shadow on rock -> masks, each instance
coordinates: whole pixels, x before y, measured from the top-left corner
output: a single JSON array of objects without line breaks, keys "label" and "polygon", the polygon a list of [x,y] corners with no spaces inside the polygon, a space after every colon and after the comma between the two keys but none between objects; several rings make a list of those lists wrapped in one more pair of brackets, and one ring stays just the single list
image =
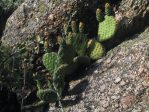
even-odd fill
[{"label": "shadow on rock", "polygon": [[79,104],[79,103],[82,99],[82,95],[77,95],[74,100],[63,100],[62,103],[64,107],[69,107],[74,105]]},{"label": "shadow on rock", "polygon": [[89,85],[88,80],[84,80],[82,81],[78,84],[71,90],[69,91],[69,95],[77,95],[83,93],[87,87]]},{"label": "shadow on rock", "polygon": [[67,95],[65,96],[72,97],[74,98],[68,98],[70,99],[74,99],[72,100],[63,100],[62,102],[64,105],[64,107],[72,106],[78,104],[82,99],[82,94],[86,89],[88,85],[89,85],[88,80],[84,80],[82,81],[75,86],[74,85],[73,89],[69,90]]},{"label": "shadow on rock", "polygon": [[20,105],[18,100],[17,97],[16,93],[10,91],[5,87],[1,85],[0,86],[0,112],[21,112],[21,105]]}]

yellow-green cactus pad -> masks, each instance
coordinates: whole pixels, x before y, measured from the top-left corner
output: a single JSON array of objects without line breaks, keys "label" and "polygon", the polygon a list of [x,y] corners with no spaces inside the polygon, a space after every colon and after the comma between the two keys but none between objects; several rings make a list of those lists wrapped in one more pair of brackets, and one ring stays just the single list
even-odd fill
[{"label": "yellow-green cactus pad", "polygon": [[97,42],[99,41],[94,40],[90,40],[88,43],[88,55],[92,60],[96,60],[103,56],[105,52],[105,50],[101,44],[102,43]]},{"label": "yellow-green cactus pad", "polygon": [[114,17],[112,16],[105,16],[105,20],[103,22],[99,23],[98,33],[99,41],[101,41],[101,42],[109,39],[113,37],[116,31],[116,21]]},{"label": "yellow-green cactus pad", "polygon": [[58,63],[57,60],[58,62],[58,57],[57,53],[53,52],[49,53],[46,53],[44,54],[42,59],[43,63],[43,64],[50,72],[54,73],[56,66],[57,68]]}]

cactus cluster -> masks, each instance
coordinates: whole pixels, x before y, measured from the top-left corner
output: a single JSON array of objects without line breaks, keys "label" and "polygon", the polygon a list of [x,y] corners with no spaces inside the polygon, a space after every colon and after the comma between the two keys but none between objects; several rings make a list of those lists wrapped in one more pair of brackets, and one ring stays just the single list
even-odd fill
[{"label": "cactus cluster", "polygon": [[75,51],[79,57],[80,56],[85,55],[87,47],[87,43],[88,39],[86,34],[84,32],[84,25],[81,21],[79,25],[79,29],[78,31],[76,23],[77,22],[73,21],[72,20],[71,25],[72,32],[69,32],[68,35],[66,33],[66,38],[65,39],[67,44],[69,44],[73,46],[75,50]]},{"label": "cactus cluster", "polygon": [[[81,64],[82,60],[81,61],[77,55],[76,57],[76,53],[72,46],[68,44],[67,45],[65,41],[61,41],[63,42],[61,43],[59,49],[57,53],[55,52],[45,53],[42,58],[43,64],[49,71],[52,75],[52,83],[48,84],[49,88],[45,90],[42,89],[42,87],[38,88],[37,96],[42,100],[50,102],[56,101],[55,102],[59,100],[59,97],[61,97],[63,89],[64,89],[64,80],[65,76],[74,72],[78,67]],[[56,98],[50,98],[55,96],[56,94]],[[79,60],[74,60],[77,58]],[[43,96],[46,95],[47,97]],[[46,100],[44,99],[47,98]],[[49,94],[48,92],[49,90]],[[39,83],[38,84],[39,86]]]},{"label": "cactus cluster", "polygon": [[[97,41],[92,39],[89,40],[87,37],[87,36],[84,32],[84,25],[81,21],[79,24],[79,29],[78,31],[76,23],[77,22],[73,21],[71,23],[71,29],[72,31],[67,34],[65,39],[67,44],[70,45],[72,45],[75,49],[76,52],[78,56],[85,56],[84,59],[86,60],[86,64],[87,62],[88,64],[89,60],[90,59],[92,60],[96,60],[101,57],[102,57],[104,53],[104,49],[102,45]],[[88,59],[85,57],[88,57],[89,58],[87,61],[86,59]],[[88,44],[91,42],[92,40],[92,44]],[[80,59],[79,57],[79,60],[83,58],[81,57]],[[82,61],[81,62],[82,64]]]},{"label": "cactus cluster", "polygon": [[[103,56],[105,52],[105,50],[103,46],[100,42],[104,41],[111,38],[115,34],[116,28],[116,22],[113,16],[109,16],[111,15],[111,8],[109,4],[105,4],[105,16],[104,18],[101,9],[97,9],[96,13],[96,17],[99,22],[98,36],[98,40],[90,39],[87,36],[84,31],[84,23],[80,22],[78,26],[76,22],[71,20],[71,24],[67,26],[68,25],[64,24],[64,36],[59,42],[59,48],[58,52],[48,52],[44,54],[42,59],[43,63],[43,64],[52,75],[52,79],[49,81],[52,82],[47,85],[50,87],[44,90],[43,91],[42,87],[38,87],[38,89],[37,96],[42,100],[50,102],[54,102],[59,100],[63,90],[65,84],[64,83],[65,76],[72,74],[75,70],[81,66],[87,67],[86,66],[90,65],[91,60],[96,60]],[[39,85],[39,84],[40,83],[36,84]],[[69,27],[69,32],[68,30]],[[49,99],[44,99],[47,98]]]}]

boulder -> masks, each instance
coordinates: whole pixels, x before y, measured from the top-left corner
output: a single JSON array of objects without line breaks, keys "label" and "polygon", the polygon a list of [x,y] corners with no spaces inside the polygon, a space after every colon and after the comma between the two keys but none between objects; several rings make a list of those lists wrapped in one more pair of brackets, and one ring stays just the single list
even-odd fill
[{"label": "boulder", "polygon": [[[25,41],[28,39],[30,39],[35,35],[39,35],[44,38],[44,37],[48,37],[51,39],[51,43],[49,44],[53,44],[56,40],[57,36],[61,35],[62,33],[62,26],[64,22],[64,21],[68,21],[73,14],[73,19],[74,19],[78,21],[82,21],[86,24],[86,28],[87,32],[90,35],[88,36],[93,38],[93,37],[97,36],[97,30],[98,26],[95,14],[97,8],[99,7],[103,9],[105,2],[105,0],[100,0],[102,1],[96,0],[93,1],[89,0],[80,0],[82,1],[74,0],[67,0],[63,1],[59,0],[55,1],[51,0],[25,0],[25,1],[11,16],[8,20],[6,24],[5,31],[4,29],[2,40],[3,45],[8,46],[12,46]],[[117,45],[123,41],[124,39],[125,41],[124,34],[127,37],[141,31],[148,25],[149,7],[149,1],[147,0],[114,0],[110,1],[113,7],[115,15],[115,17],[118,23],[119,29],[115,37],[119,37],[120,38],[116,38],[111,41],[106,42],[107,48],[108,49]]]},{"label": "boulder", "polygon": [[[91,66],[89,70],[84,73],[75,75],[83,76],[77,80],[70,82],[70,88],[68,93],[62,101],[64,105],[66,111],[70,112],[74,111],[78,112],[82,111],[89,112],[93,111],[98,112],[135,112],[142,111],[146,112],[149,111],[149,31],[144,32],[139,35],[135,33],[141,33],[149,24],[149,0],[119,0],[119,2],[114,2],[112,3],[115,15],[118,25],[118,30],[114,38],[106,42],[107,48],[108,49],[111,49],[107,54],[106,56],[99,60]],[[82,21],[86,24],[86,29],[89,35],[93,37],[97,35],[97,31],[98,25],[96,19],[95,12],[97,7],[101,7],[103,10],[104,0],[98,1],[100,0],[79,0],[65,0],[61,1],[57,0],[26,0],[11,16],[8,20],[2,37],[2,44],[6,46],[13,46],[23,42],[28,39],[32,39],[32,37],[38,35],[44,38],[49,37],[51,40],[50,44],[54,44],[58,36],[62,34],[62,31],[61,31],[64,21],[68,21],[71,15],[74,14],[73,20]],[[57,108],[52,104],[50,104],[49,111],[59,111],[59,108]],[[121,44],[120,43],[128,38],[130,41],[126,41]],[[110,48],[117,46],[113,49]]]},{"label": "boulder", "polygon": [[[65,20],[68,21],[71,15],[72,14],[83,7],[85,7],[84,4],[86,2],[82,1],[73,0],[67,0],[63,1],[59,0],[55,1],[56,0],[25,0],[25,1],[11,16],[8,20],[6,24],[6,27],[3,34],[2,41],[3,45],[7,46],[11,46],[16,45],[25,41],[28,39],[30,39],[34,36],[39,35],[44,38],[47,37],[48,37],[52,40],[51,45],[54,40],[54,43],[56,38],[60,33],[61,35],[61,31],[63,23]],[[86,4],[90,3],[89,0],[87,0]],[[98,0],[94,0],[96,1]]]},{"label": "boulder", "polygon": [[[69,93],[63,100],[64,105],[64,110],[67,112],[148,112],[149,110],[149,31],[148,31],[134,37],[136,38],[125,42],[124,42],[107,53],[107,55],[103,58],[99,60],[94,64],[90,67],[91,68],[85,72],[87,73],[78,74],[74,74],[81,76],[79,79],[74,81],[70,82],[70,86]],[[59,108],[54,108],[51,103],[48,110],[51,111],[55,112],[59,111]]]}]

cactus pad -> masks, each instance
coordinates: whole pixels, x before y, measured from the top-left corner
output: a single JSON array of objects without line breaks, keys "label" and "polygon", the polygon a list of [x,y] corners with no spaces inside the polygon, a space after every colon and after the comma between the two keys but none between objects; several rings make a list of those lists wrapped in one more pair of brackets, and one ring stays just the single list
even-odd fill
[{"label": "cactus pad", "polygon": [[76,34],[75,34],[73,38],[74,38],[74,39],[73,43],[74,41],[73,45],[75,49],[75,50],[79,56],[85,55],[87,46],[87,39],[88,41],[86,34],[80,33]]},{"label": "cactus pad", "polygon": [[42,90],[42,89],[38,91],[37,92],[37,96],[40,100],[50,102],[52,103],[57,101],[58,99],[57,95],[53,90],[49,89]]},{"label": "cactus pad", "polygon": [[106,3],[105,6],[105,14],[109,16],[111,15],[111,5],[108,3]]},{"label": "cactus pad", "polygon": [[67,64],[61,64],[57,69],[56,74],[60,74],[64,76],[67,74],[68,68],[69,65]]},{"label": "cactus pad", "polygon": [[56,68],[58,64],[57,60],[58,62],[58,57],[57,53],[53,52],[49,53],[44,54],[42,60],[45,67],[52,73],[54,73],[55,68]]},{"label": "cactus pad", "polygon": [[102,22],[103,18],[102,11],[101,13],[101,9],[98,8],[96,11],[96,17],[97,21]]},{"label": "cactus pad", "polygon": [[76,54],[75,50],[74,50],[73,46],[69,45],[61,45],[58,52],[58,56],[60,57],[60,62],[61,64],[65,63],[70,64],[75,56]]},{"label": "cactus pad", "polygon": [[[61,71],[57,72],[56,72],[53,77],[53,84],[55,89],[59,94],[60,95],[61,95],[64,88],[64,75],[62,73],[61,75]],[[59,68],[59,70],[60,70],[60,69]]]},{"label": "cactus pad", "polygon": [[113,37],[115,33],[116,29],[116,21],[114,17],[112,16],[105,16],[105,20],[99,24],[98,34],[99,40],[100,41],[104,41],[109,39]]},{"label": "cactus pad", "polygon": [[90,40],[88,43],[88,55],[92,60],[96,60],[104,55],[105,51],[102,45],[100,45],[102,44],[95,40]]},{"label": "cactus pad", "polygon": [[73,36],[72,32],[69,32],[65,39],[67,45],[72,45],[73,40]]}]

